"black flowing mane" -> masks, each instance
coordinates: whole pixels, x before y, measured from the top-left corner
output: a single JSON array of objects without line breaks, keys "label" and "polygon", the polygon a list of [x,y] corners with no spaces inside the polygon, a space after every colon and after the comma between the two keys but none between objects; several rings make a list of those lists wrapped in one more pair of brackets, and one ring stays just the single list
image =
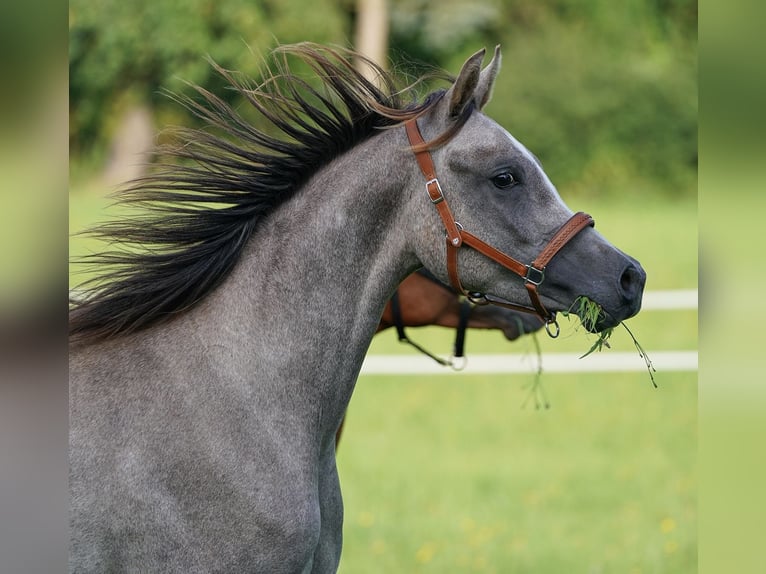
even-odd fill
[{"label": "black flowing mane", "polygon": [[[439,101],[444,91],[435,92],[417,105],[412,87],[398,90],[392,77],[374,63],[353,52],[305,43],[277,48],[264,70],[264,81],[253,87],[242,75],[211,64],[269,125],[270,135],[250,124],[226,102],[199,86],[192,86],[201,99],[182,96],[171,96],[205,123],[206,129],[176,129],[176,143],[159,149],[156,156],[176,161],[162,160],[153,174],[136,180],[118,194],[118,202],[140,208],[140,215],[107,223],[87,232],[118,247],[112,250],[84,257],[83,262],[99,272],[77,288],[81,296],[70,303],[70,341],[85,342],[132,332],[167,319],[193,306],[216,288],[232,269],[249,237],[267,214],[297,191],[318,169],[382,129],[422,114]],[[291,71],[287,56],[295,56],[317,75],[322,85],[317,89]],[[363,62],[378,78],[377,85],[364,77],[352,62]]]}]

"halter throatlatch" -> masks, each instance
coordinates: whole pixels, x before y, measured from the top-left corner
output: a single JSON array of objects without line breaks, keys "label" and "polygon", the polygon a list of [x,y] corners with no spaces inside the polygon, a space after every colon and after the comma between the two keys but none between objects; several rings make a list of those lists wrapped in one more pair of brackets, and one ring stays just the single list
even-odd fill
[{"label": "halter throatlatch", "polygon": [[[463,294],[476,304],[492,304],[537,315],[544,321],[547,333],[553,338],[559,335],[560,329],[556,319],[556,314],[548,311],[543,305],[537,289],[545,280],[545,268],[558,251],[582,230],[586,227],[595,225],[591,215],[581,212],[575,213],[554,235],[545,247],[532,263],[528,265],[520,262],[485,242],[463,228],[454,218],[443,194],[430,153],[426,148],[414,153],[421,171],[425,177],[428,196],[442,219],[446,232],[447,258],[447,269],[451,284],[458,292]],[[458,270],[458,249],[464,245],[471,247],[521,277],[527,290],[532,306],[519,305],[485,293],[467,292],[461,285]],[[405,126],[410,144],[414,147],[425,143],[415,119],[406,122]]]}]

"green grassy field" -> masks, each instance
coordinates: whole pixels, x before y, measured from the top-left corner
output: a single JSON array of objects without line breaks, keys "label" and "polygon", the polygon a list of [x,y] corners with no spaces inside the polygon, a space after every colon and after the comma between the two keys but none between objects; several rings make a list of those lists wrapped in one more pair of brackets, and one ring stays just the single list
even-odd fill
[{"label": "green grassy field", "polygon": [[696,572],[696,372],[665,375],[660,389],[654,390],[643,375],[635,374],[548,375],[545,383],[554,405],[549,411],[522,407],[525,377],[498,376],[428,377],[360,377],[337,458],[346,508],[344,552],[340,572],[618,572],[669,573]]},{"label": "green grassy field", "polygon": [[[386,572],[691,573],[697,570],[697,472],[697,372],[655,373],[659,388],[654,389],[646,372],[603,374],[543,374],[542,382],[553,407],[547,410],[523,407],[533,375],[471,375],[469,357],[482,353],[535,353],[531,338],[509,344],[499,333],[471,331],[467,337],[468,368],[461,376],[361,376],[352,400],[338,460],[346,512],[341,572],[346,574]],[[591,212],[601,233],[642,262],[648,274],[647,289],[689,289],[697,287],[697,247],[696,204],[692,201],[641,202],[627,196],[624,201],[571,207]],[[643,346],[650,350],[693,350],[697,348],[697,311],[644,312],[627,323]],[[70,194],[70,231],[77,231],[103,217],[104,200],[93,189],[76,190]],[[562,336],[554,341],[540,333],[543,367],[547,353],[587,351],[594,338],[562,319]],[[429,328],[411,330],[409,335],[439,354],[449,355],[454,335],[449,329]],[[395,333],[388,331],[375,337],[369,352],[380,354],[412,354],[417,352],[397,342]],[[613,350],[634,350],[631,339],[619,328],[611,339]],[[71,255],[80,255],[95,247],[88,240],[76,239],[70,244]]]}]

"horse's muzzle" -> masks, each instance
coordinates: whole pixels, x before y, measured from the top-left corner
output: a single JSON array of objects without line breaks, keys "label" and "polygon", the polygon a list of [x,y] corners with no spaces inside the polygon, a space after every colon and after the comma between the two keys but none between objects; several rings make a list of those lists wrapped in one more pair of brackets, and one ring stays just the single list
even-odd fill
[{"label": "horse's muzzle", "polygon": [[646,273],[638,262],[631,258],[629,262],[617,280],[617,288],[620,303],[614,308],[610,309],[604,308],[602,315],[594,325],[585,325],[590,332],[597,333],[618,325],[622,321],[633,317],[640,311],[643,293],[646,280]]}]

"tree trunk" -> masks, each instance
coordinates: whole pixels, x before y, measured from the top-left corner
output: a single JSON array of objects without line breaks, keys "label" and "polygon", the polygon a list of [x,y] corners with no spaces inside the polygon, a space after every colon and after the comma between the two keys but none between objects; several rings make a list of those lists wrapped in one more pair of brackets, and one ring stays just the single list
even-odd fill
[{"label": "tree trunk", "polygon": [[154,145],[154,130],[151,111],[147,106],[137,105],[128,109],[121,119],[117,132],[113,139],[108,162],[103,175],[108,186],[115,186],[144,175],[149,161],[149,153]]},{"label": "tree trunk", "polygon": [[[355,34],[355,44],[356,50],[386,70],[387,62],[389,24],[387,0],[357,0],[357,18]],[[368,67],[358,62],[359,69],[370,81],[375,81],[374,73]]]}]

